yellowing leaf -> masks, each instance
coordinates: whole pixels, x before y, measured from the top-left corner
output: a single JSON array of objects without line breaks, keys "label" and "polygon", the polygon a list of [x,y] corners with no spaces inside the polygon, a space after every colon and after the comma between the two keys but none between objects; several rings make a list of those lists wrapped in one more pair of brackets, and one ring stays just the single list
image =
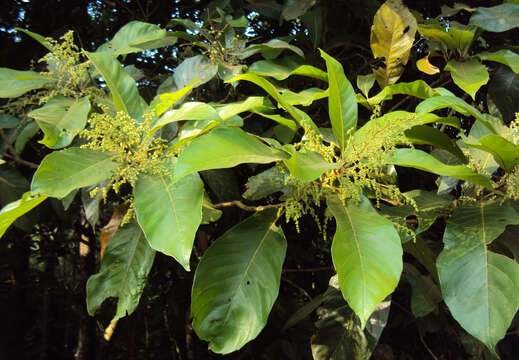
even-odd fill
[{"label": "yellowing leaf", "polygon": [[416,63],[417,68],[422,72],[429,75],[433,75],[438,73],[440,72],[439,68],[433,65],[429,62],[429,55],[427,55],[427,56],[423,58],[418,60]]},{"label": "yellowing leaf", "polygon": [[375,58],[385,58],[384,66],[373,70],[377,81],[381,88],[395,83],[404,71],[404,66],[407,64],[417,28],[417,24],[416,20],[409,10],[404,6],[401,0],[387,0],[378,10],[375,15],[370,38],[372,52]]}]

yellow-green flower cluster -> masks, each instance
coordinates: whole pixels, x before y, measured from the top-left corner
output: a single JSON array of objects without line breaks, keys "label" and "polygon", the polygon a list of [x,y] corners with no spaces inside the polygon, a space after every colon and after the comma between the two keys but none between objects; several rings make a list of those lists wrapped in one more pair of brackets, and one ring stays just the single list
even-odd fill
[{"label": "yellow-green flower cluster", "polygon": [[48,71],[41,74],[57,80],[56,88],[50,91],[47,98],[60,94],[66,96],[73,96],[77,97],[82,96],[85,92],[89,79],[87,71],[88,66],[88,62],[81,62],[81,54],[80,50],[74,43],[74,38],[73,31],[69,31],[57,41],[51,38],[46,38],[53,50],[47,54],[38,62],[46,62],[48,67]]},{"label": "yellow-green flower cluster", "polygon": [[165,161],[174,154],[169,153],[164,140],[154,136],[151,129],[152,114],[143,115],[144,120],[139,122],[123,112],[119,112],[113,117],[108,115],[105,108],[105,113],[92,115],[89,120],[89,128],[79,132],[80,136],[89,141],[81,147],[95,150],[112,153],[114,161],[118,162],[120,165],[111,178],[110,184],[117,194],[121,186],[127,183],[133,187],[139,175],[143,173],[154,175],[154,174],[165,173]]}]

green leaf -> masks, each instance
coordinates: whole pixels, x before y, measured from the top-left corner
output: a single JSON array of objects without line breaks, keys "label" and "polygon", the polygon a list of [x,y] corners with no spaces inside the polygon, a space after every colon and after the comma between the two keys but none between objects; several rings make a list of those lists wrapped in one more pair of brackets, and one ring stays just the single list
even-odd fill
[{"label": "green leaf", "polygon": [[134,191],[134,200],[135,210],[138,222],[144,232],[151,247],[156,250],[173,257],[188,271],[190,257],[196,232],[202,220],[202,203],[204,191],[203,184],[198,174],[191,174],[176,182],[173,181],[173,165],[166,174],[143,175],[138,178]]},{"label": "green leaf", "polygon": [[483,114],[473,107],[468,104],[463,100],[455,96],[447,95],[442,96],[435,96],[427,99],[418,104],[416,108],[416,113],[421,114],[428,113],[436,110],[445,108],[449,107],[462,114],[468,116],[472,116],[483,123],[488,129],[494,133],[496,133],[496,129],[494,127]]},{"label": "green leaf", "polygon": [[110,41],[100,46],[95,52],[105,52],[115,56],[144,51],[175,44],[177,40],[177,38],[173,36],[167,31],[162,29],[156,25],[138,21],[131,21],[118,30],[118,31]]},{"label": "green leaf", "polygon": [[437,260],[438,269],[443,298],[453,316],[465,330],[481,341],[493,352],[498,341],[503,338],[519,306],[519,264],[504,256],[489,251],[488,245],[503,232],[507,224],[519,224],[519,214],[510,206],[506,204],[501,205],[497,202],[467,203],[456,209],[447,223],[443,239],[444,247]]},{"label": "green leaf", "polygon": [[485,52],[474,55],[483,60],[497,62],[506,65],[511,68],[514,73],[519,74],[519,55],[507,49],[502,49],[495,52],[489,53],[491,52]]},{"label": "green leaf", "polygon": [[475,95],[479,88],[487,83],[489,79],[487,68],[474,58],[465,62],[459,62],[455,60],[450,60],[443,69],[450,72],[453,79],[454,83],[471,96],[475,101]]},{"label": "green leaf", "polygon": [[44,133],[44,138],[39,142],[53,149],[58,149],[70,145],[77,132],[83,129],[86,125],[91,106],[88,97],[84,97],[80,99],[69,98],[62,96],[55,96],[47,101],[44,106],[30,112],[28,116],[34,118]]},{"label": "green leaf", "polygon": [[17,118],[11,115],[7,114],[0,114],[0,129],[7,129],[14,128],[20,125],[20,120]]},{"label": "green leaf", "polygon": [[31,210],[38,205],[47,198],[47,196],[41,195],[36,195],[32,196],[29,191],[23,195],[22,198],[14,202],[8,204],[3,207],[0,211],[0,237],[2,237],[10,225],[17,219]]},{"label": "green leaf", "polygon": [[283,19],[287,21],[296,19],[303,15],[315,4],[316,0],[301,0],[297,1],[290,1],[286,2],[281,13]]},{"label": "green leaf", "polygon": [[320,80],[327,81],[328,77],[327,73],[311,65],[300,65],[289,57],[283,57],[285,58],[270,60],[262,60],[254,62],[248,69],[248,72],[254,73],[258,75],[272,77],[278,80],[284,80],[293,75],[298,75],[313,78]]},{"label": "green leaf", "polygon": [[177,163],[175,171],[175,179],[177,180],[193,172],[211,169],[228,168],[244,163],[268,163],[281,160],[288,158],[288,154],[280,150],[273,149],[262,142],[256,137],[245,132],[238,128],[220,127],[191,141],[182,152]]},{"label": "green leaf", "polygon": [[158,90],[159,94],[170,92],[175,92],[197,81],[195,87],[203,85],[212,79],[216,74],[218,70],[218,64],[211,62],[205,55],[197,55],[183,60],[175,69],[174,74],[161,84]]},{"label": "green leaf", "polygon": [[411,296],[410,305],[412,313],[416,317],[423,317],[434,311],[438,308],[438,304],[442,301],[441,293],[439,288],[429,276],[422,275],[414,266],[408,263],[404,263],[404,276],[411,286]]},{"label": "green leaf", "polygon": [[155,110],[155,116],[160,116],[176,103],[182,99],[186,95],[190,92],[192,88],[198,84],[198,80],[194,80],[192,83],[174,92],[163,93],[156,96],[150,104],[149,107],[150,110]]},{"label": "green leaf", "polygon": [[433,40],[445,45],[447,49],[453,52],[459,52],[466,53],[474,38],[475,34],[475,30],[470,27],[464,28],[460,26],[451,26],[447,29],[444,25],[437,22],[433,22],[431,23],[418,25],[418,32],[428,40]]},{"label": "green leaf", "polygon": [[286,195],[288,195],[294,190],[290,186],[293,182],[293,180],[288,180],[288,172],[280,166],[275,166],[258,174],[250,177],[245,185],[246,190],[242,195],[243,198],[254,201],[259,200],[277,192],[282,192]]},{"label": "green leaf", "polygon": [[81,189],[81,200],[85,214],[86,219],[94,231],[99,219],[100,211],[100,205],[103,198],[103,192],[101,191],[97,192],[92,198],[89,193],[97,187],[101,188],[107,185],[107,182],[102,182],[97,184]]},{"label": "green leaf", "polygon": [[494,74],[488,88],[488,98],[493,101],[499,110],[503,117],[503,122],[508,123],[515,118],[515,113],[519,112],[519,102],[515,100],[519,95],[519,74],[514,73],[513,71],[505,67],[500,67]]},{"label": "green leaf", "polygon": [[285,102],[290,105],[300,105],[307,106],[311,105],[314,101],[322,99],[328,97],[329,89],[325,90],[318,88],[308,88],[297,93],[287,89],[283,89],[281,95]]},{"label": "green leaf", "polygon": [[213,243],[205,252],[196,270],[192,291],[191,314],[193,318],[193,328],[200,338],[210,342],[209,348],[216,353],[226,354],[239,349],[258,335],[265,325],[273,305],[278,295],[282,268],[287,247],[285,238],[281,228],[276,227],[276,210],[268,210],[254,215],[230,229]]},{"label": "green leaf", "polygon": [[[461,126],[459,120],[454,117],[449,117],[445,118],[429,113],[419,114],[402,111],[393,111],[375,119],[369,121],[354,133],[353,138],[353,143],[355,146],[359,146],[363,143],[368,143],[372,146],[379,146],[376,144],[382,144],[383,139],[387,134],[387,129],[390,129],[391,125],[397,122],[401,124],[401,130],[406,130],[419,125],[423,125],[431,123],[440,123],[449,125],[459,129]],[[379,136],[375,136],[375,134],[380,134]]]},{"label": "green leaf", "polygon": [[385,100],[391,100],[393,97],[393,95],[400,95],[398,94],[410,95],[421,99],[425,99],[434,96],[438,95],[437,90],[430,87],[427,83],[422,80],[418,80],[408,83],[400,83],[389,85],[384,88],[376,95],[364,101],[359,102],[362,103],[366,102],[372,106],[380,103]]},{"label": "green leaf", "polygon": [[0,98],[14,98],[22,95],[29,91],[42,88],[56,81],[44,76],[39,73],[32,71],[20,71],[7,68],[0,68]]},{"label": "green leaf", "polygon": [[345,206],[338,197],[327,197],[328,208],[336,219],[337,229],[333,241],[331,250],[333,263],[338,275],[342,293],[349,305],[355,312],[360,320],[362,329],[379,303],[394,291],[399,281],[403,266],[401,240],[392,223],[377,213],[367,198],[363,197],[360,203],[356,204],[350,202]]},{"label": "green leaf", "polygon": [[22,153],[28,141],[34,137],[40,130],[39,126],[36,121],[29,121],[20,132],[15,141],[15,150],[18,155]]},{"label": "green leaf", "polygon": [[476,8],[476,12],[470,17],[470,24],[478,26],[486,31],[497,32],[504,32],[519,26],[519,5],[517,4],[506,3],[491,7],[480,7]]},{"label": "green leaf", "polygon": [[324,294],[324,305],[317,310],[319,319],[315,324],[318,330],[312,337],[311,344],[313,358],[316,360],[340,360],[344,359],[361,360],[369,360],[382,332],[386,325],[388,319],[391,301],[386,299],[378,305],[373,313],[370,317],[365,329],[361,328],[359,319],[343,299],[337,275],[330,279],[329,287]]},{"label": "green leaf", "polygon": [[135,119],[139,119],[146,110],[148,106],[144,100],[140,95],[135,81],[124,69],[114,56],[108,53],[88,53],[87,51],[86,55],[99,72],[103,78],[111,92],[113,101],[117,110],[125,112]]},{"label": "green leaf", "polygon": [[234,116],[244,112],[256,110],[261,110],[266,108],[265,103],[265,98],[257,96],[251,96],[244,100],[238,102],[228,103],[222,106],[217,107],[218,114],[222,121],[226,121]]},{"label": "green leaf", "polygon": [[202,217],[201,224],[208,224],[212,222],[218,221],[221,217],[223,213],[222,211],[213,207],[213,205],[207,195],[204,192],[204,195],[202,205]]},{"label": "green leaf", "polygon": [[69,148],[64,150],[53,152],[45,157],[36,171],[33,177],[31,188],[33,194],[41,193],[51,197],[62,198],[66,196],[69,192],[75,189],[96,184],[108,178],[117,169],[118,164],[111,160],[112,154],[87,149],[77,148]]},{"label": "green leaf", "polygon": [[232,79],[227,81],[227,83],[236,81],[241,80],[249,81],[259,86],[264,90],[278,102],[291,116],[298,124],[306,130],[312,131],[316,134],[319,134],[319,130],[317,126],[307,114],[293,106],[288,103],[280,94],[274,85],[267,80],[255,74],[251,73],[247,73],[238,75]]},{"label": "green leaf", "polygon": [[320,50],[321,56],[325,59],[328,73],[329,91],[328,103],[329,115],[335,137],[339,143],[341,150],[345,149],[348,139],[348,133],[350,129],[355,130],[357,123],[358,113],[355,92],[351,84],[346,77],[342,66],[338,61],[328,55],[324,51]]},{"label": "green leaf", "polygon": [[463,163],[467,163],[465,156],[458,146],[454,143],[456,142],[443,132],[433,127],[424,125],[419,125],[405,131],[405,135],[408,140],[415,144],[425,144],[432,145],[441,149],[448,151],[460,159]]},{"label": "green leaf", "polygon": [[366,98],[369,98],[369,92],[372,87],[373,87],[375,80],[375,75],[373,74],[368,74],[366,75],[358,75],[357,78],[357,87],[359,88]]},{"label": "green leaf", "polygon": [[158,119],[153,126],[152,131],[153,133],[169,123],[187,120],[212,121],[222,122],[222,120],[215,109],[211,106],[203,102],[189,102],[184,104],[178,109],[170,110],[163,114],[163,116]]},{"label": "green leaf", "polygon": [[396,83],[402,74],[410,56],[410,51],[413,44],[417,28],[417,24],[416,20],[409,10],[403,4],[401,0],[387,0],[377,11],[374,18],[370,38],[371,48],[374,58],[384,58],[384,65],[386,65],[373,70],[377,81],[381,88]]},{"label": "green leaf", "polygon": [[51,52],[54,50],[52,45],[51,44],[45,37],[41,35],[22,28],[15,27],[14,29],[18,31],[22,32],[26,34],[32,38],[37,41]]},{"label": "green leaf", "polygon": [[395,224],[399,224],[398,228],[403,244],[412,239],[406,228],[409,228],[406,221],[410,216],[416,216],[418,223],[416,227],[410,229],[417,235],[429,229],[431,225],[435,222],[437,218],[447,213],[447,209],[452,205],[452,201],[448,198],[440,196],[434,193],[421,190],[414,190],[403,193],[408,198],[414,199],[417,209],[410,204],[398,206],[391,206],[381,203],[380,208],[381,214],[390,220]]},{"label": "green leaf", "polygon": [[146,279],[152,267],[155,255],[155,251],[149,246],[140,228],[134,221],[127,225],[118,229],[108,243],[104,252],[99,272],[88,279],[86,287],[86,298],[88,313],[93,316],[105,300],[110,297],[117,297],[117,308],[112,322],[127,315],[131,315],[138,305],[142,293],[146,283]]},{"label": "green leaf", "polygon": [[387,163],[404,167],[410,167],[435,174],[439,175],[448,176],[473,183],[484,187],[494,192],[499,193],[493,190],[492,184],[488,178],[482,175],[476,173],[468,167],[461,165],[446,165],[439,161],[429,154],[421,150],[401,148],[396,150],[395,153],[388,157]]},{"label": "green leaf", "polygon": [[329,170],[338,168],[340,164],[331,163],[327,162],[321,155],[312,151],[303,152],[305,151],[295,151],[290,158],[283,161],[289,170],[291,175],[300,180],[306,182],[312,181],[320,177],[325,172]]},{"label": "green leaf", "polygon": [[242,50],[239,56],[241,60],[245,59],[255,54],[259,53],[263,53],[263,56],[268,59],[276,58],[283,50],[289,50],[303,58],[304,58],[304,52],[299,48],[279,39],[273,39],[265,43],[259,44],[254,44],[249,46]]},{"label": "green leaf", "polygon": [[465,141],[465,145],[479,149],[492,154],[496,162],[508,173],[512,172],[515,166],[519,161],[519,146],[511,142],[500,136],[492,134],[490,134],[480,138],[480,139],[475,142]]},{"label": "green leaf", "polygon": [[295,132],[299,129],[297,123],[280,115],[276,114],[267,114],[262,112],[254,111],[252,112],[264,118],[270,119],[287,128]]},{"label": "green leaf", "polygon": [[[319,295],[315,296],[312,300],[301,307],[291,315],[289,319],[285,323],[282,328],[283,332],[305,319],[318,307],[321,305],[324,299],[324,293]],[[344,300],[339,292],[340,299],[344,302]]]}]

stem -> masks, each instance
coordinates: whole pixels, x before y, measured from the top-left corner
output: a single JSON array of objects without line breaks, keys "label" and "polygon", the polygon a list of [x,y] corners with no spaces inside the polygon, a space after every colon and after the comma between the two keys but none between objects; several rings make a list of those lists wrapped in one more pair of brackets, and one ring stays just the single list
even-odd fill
[{"label": "stem", "polygon": [[16,152],[16,151],[13,145],[8,137],[3,130],[0,129],[0,135],[6,144],[8,148],[11,155],[4,153],[5,152],[0,152],[0,154],[6,157],[10,158],[14,161],[32,168],[38,168],[38,165],[34,163],[21,159]]},{"label": "stem", "polygon": [[284,203],[268,205],[252,206],[247,205],[242,202],[238,200],[234,200],[234,201],[225,202],[213,205],[213,207],[217,209],[227,207],[236,206],[246,211],[255,212],[263,211],[267,209],[275,208],[279,208],[283,206],[285,204]]}]

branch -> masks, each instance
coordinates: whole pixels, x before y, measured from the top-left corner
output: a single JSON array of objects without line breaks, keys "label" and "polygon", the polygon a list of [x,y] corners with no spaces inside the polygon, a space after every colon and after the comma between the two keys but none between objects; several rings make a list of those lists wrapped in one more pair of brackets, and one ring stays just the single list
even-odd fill
[{"label": "branch", "polygon": [[233,200],[235,201],[225,202],[213,205],[213,207],[217,209],[227,207],[236,206],[243,210],[252,212],[256,212],[263,211],[267,209],[275,208],[279,208],[283,206],[284,205],[283,203],[277,204],[268,205],[252,206],[247,205],[242,202],[238,200]]},{"label": "branch", "polygon": [[9,154],[2,152],[0,152],[1,155],[9,158],[19,163],[35,169],[38,168],[38,165],[34,163],[21,159],[16,152],[16,151],[13,145],[8,137],[3,130],[0,129],[0,135],[6,144],[11,154],[10,156]]}]

